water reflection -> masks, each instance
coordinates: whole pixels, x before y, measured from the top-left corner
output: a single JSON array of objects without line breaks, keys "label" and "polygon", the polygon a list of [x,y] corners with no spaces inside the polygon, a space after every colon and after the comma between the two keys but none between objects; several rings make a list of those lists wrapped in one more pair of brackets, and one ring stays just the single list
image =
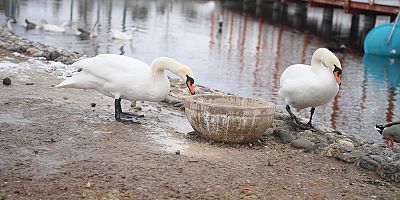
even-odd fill
[{"label": "water reflection", "polygon": [[[286,67],[296,63],[310,64],[311,57],[316,48],[331,46],[336,41],[356,41],[369,26],[362,23],[366,16],[345,14],[339,9],[325,9],[314,7],[308,7],[304,4],[284,3],[277,1],[266,3],[256,9],[255,3],[244,5],[242,1],[152,0],[126,0],[122,1],[104,0],[17,0],[15,6],[15,16],[18,22],[22,22],[25,18],[35,22],[45,19],[54,24],[60,24],[64,21],[72,21],[72,27],[64,34],[47,33],[36,29],[27,31],[19,23],[14,26],[16,33],[24,37],[55,46],[73,50],[92,56],[102,53],[122,54],[140,59],[150,64],[155,57],[164,56],[173,57],[193,68],[198,83],[207,86],[236,94],[274,101],[278,106],[283,107],[284,101],[277,95],[280,75]],[[400,86],[393,83],[396,67],[388,65],[386,71],[380,71],[382,67],[370,67],[368,59],[350,51],[337,54],[342,63],[344,74],[340,93],[332,102],[316,111],[315,120],[340,130],[363,134],[362,136],[379,140],[380,138],[372,128],[375,123],[398,117],[399,110],[397,91]],[[75,28],[81,26],[86,28],[91,27],[98,21],[102,24],[98,29],[98,37],[87,40],[81,40],[73,34]],[[114,41],[109,32],[110,28],[127,31],[134,26],[138,27],[140,32],[135,32],[132,42]],[[0,4],[3,22],[7,17],[6,9],[8,0],[2,0]],[[309,111],[299,113],[303,116],[309,116]],[[320,35],[329,34],[327,40]],[[393,65],[398,65],[396,59]],[[365,66],[360,65],[364,62]]]},{"label": "water reflection", "polygon": [[395,104],[396,98],[398,91],[399,86],[400,87],[400,58],[394,58],[375,55],[365,54],[362,62],[364,66],[365,72],[370,79],[374,82],[380,85],[387,87],[387,100],[386,117],[386,121],[391,122],[393,121],[395,110]]}]

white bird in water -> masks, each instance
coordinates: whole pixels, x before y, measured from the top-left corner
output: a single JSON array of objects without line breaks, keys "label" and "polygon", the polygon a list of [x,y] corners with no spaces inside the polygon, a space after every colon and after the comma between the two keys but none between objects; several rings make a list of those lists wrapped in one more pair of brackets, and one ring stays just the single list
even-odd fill
[{"label": "white bird in water", "polygon": [[375,128],[381,134],[385,140],[389,140],[389,147],[393,149],[394,147],[394,142],[400,142],[400,121],[396,121],[398,122],[393,122],[383,125],[376,125]]},{"label": "white bird in water", "polygon": [[13,24],[15,21],[15,19],[13,18],[9,18],[6,23],[6,30],[9,32],[13,32],[12,22]]},{"label": "white bird in water", "polygon": [[81,69],[78,73],[67,79],[55,87],[68,88],[95,89],[105,95],[115,99],[115,119],[120,122],[133,123],[140,123],[137,119],[138,115],[135,113],[130,113],[122,112],[121,103],[121,99],[133,101],[149,101],[156,102],[164,100],[170,91],[170,83],[164,72],[166,70],[170,71],[179,77],[184,80],[191,94],[195,94],[194,81],[192,71],[189,67],[180,63],[172,58],[164,57],[156,58],[150,66],[140,60],[121,55],[107,54],[101,54],[95,57],[84,59],[76,62],[71,66]]},{"label": "white bird in water", "polygon": [[39,23],[38,27],[44,30],[44,31],[53,32],[65,32],[66,29],[64,28],[70,24],[69,22],[63,22],[61,26],[56,25],[52,24],[50,24],[46,21],[45,20],[41,20]]},{"label": "white bird in water", "polygon": [[110,29],[111,33],[113,39],[120,40],[132,40],[133,38],[133,33],[134,31],[138,31],[138,28],[137,27],[133,27],[129,32],[129,33],[119,31],[119,30],[114,29]]},{"label": "white bird in water", "polygon": [[[286,109],[292,118],[298,125],[304,129],[316,130],[312,125],[312,118],[316,107],[324,105],[331,101],[338,93],[341,82],[341,77],[342,71],[340,62],[336,56],[332,52],[325,48],[319,48],[314,53],[311,61],[311,65],[297,64],[289,66],[282,74],[280,78],[280,85],[281,87],[278,93],[281,97],[283,97],[286,103]],[[302,124],[291,111],[291,106],[300,110],[306,108],[311,108],[311,113],[310,118],[307,124]]]}]

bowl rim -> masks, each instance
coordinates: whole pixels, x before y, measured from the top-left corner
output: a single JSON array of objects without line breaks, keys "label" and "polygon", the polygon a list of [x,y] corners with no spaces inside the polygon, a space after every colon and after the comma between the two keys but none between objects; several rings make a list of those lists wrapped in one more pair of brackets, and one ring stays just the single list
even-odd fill
[{"label": "bowl rim", "polygon": [[[224,108],[243,109],[256,109],[267,108],[271,108],[275,109],[276,107],[275,103],[274,103],[271,101],[266,101],[253,98],[235,95],[217,94],[198,94],[200,95],[195,95],[187,97],[184,100],[185,103],[197,103],[208,106],[212,105]],[[201,97],[205,97],[207,96],[217,96],[236,97],[248,99],[260,102],[265,105],[256,107],[257,106],[237,106],[216,104],[208,103],[201,101],[195,100],[195,98]]]}]

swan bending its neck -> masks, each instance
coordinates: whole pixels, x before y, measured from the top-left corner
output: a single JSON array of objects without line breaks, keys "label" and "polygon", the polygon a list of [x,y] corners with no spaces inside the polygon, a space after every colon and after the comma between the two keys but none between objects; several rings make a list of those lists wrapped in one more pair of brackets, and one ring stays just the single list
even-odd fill
[{"label": "swan bending its neck", "polygon": [[317,72],[323,70],[329,69],[334,75],[337,83],[340,85],[341,83],[341,77],[342,71],[340,62],[336,56],[329,50],[325,48],[318,48],[314,53],[312,57],[311,63],[311,67],[312,71]]},{"label": "swan bending its neck", "polygon": [[188,67],[171,58],[165,57],[159,57],[154,60],[151,65],[151,69],[153,74],[157,77],[161,76],[165,76],[164,71],[166,70],[170,71],[178,76],[183,80],[187,80],[185,82],[191,93],[191,94],[195,94],[195,90],[193,85],[194,83],[193,75],[192,70]]}]

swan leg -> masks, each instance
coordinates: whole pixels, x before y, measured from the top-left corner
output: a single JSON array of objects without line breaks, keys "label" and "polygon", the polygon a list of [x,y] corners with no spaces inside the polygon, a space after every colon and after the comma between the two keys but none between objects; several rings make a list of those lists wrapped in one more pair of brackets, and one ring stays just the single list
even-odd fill
[{"label": "swan leg", "polygon": [[[310,118],[310,119],[309,123],[305,124],[299,121],[297,117],[292,113],[289,105],[286,105],[286,109],[290,115],[292,120],[294,120],[297,125],[301,128],[306,130],[310,130],[311,131],[316,132],[316,130],[311,124],[312,115]],[[316,108],[312,109],[312,114],[314,113],[315,109]]]},{"label": "swan leg", "polygon": [[297,125],[301,125],[302,124],[294,114],[292,113],[289,105],[286,105],[286,109],[290,115],[291,117],[292,122],[294,120]]},{"label": "swan leg", "polygon": [[[119,97],[119,99],[115,99],[115,118],[118,122],[127,123],[133,123],[140,124],[140,121],[136,118],[132,116],[122,112],[121,103],[120,104],[121,100]],[[128,118],[126,119],[120,118],[122,117]]]},{"label": "swan leg", "polygon": [[307,124],[306,124],[309,128],[308,129],[314,132],[317,130],[315,128],[312,124],[312,118],[315,111],[315,109],[313,106],[310,111],[310,118]]}]

